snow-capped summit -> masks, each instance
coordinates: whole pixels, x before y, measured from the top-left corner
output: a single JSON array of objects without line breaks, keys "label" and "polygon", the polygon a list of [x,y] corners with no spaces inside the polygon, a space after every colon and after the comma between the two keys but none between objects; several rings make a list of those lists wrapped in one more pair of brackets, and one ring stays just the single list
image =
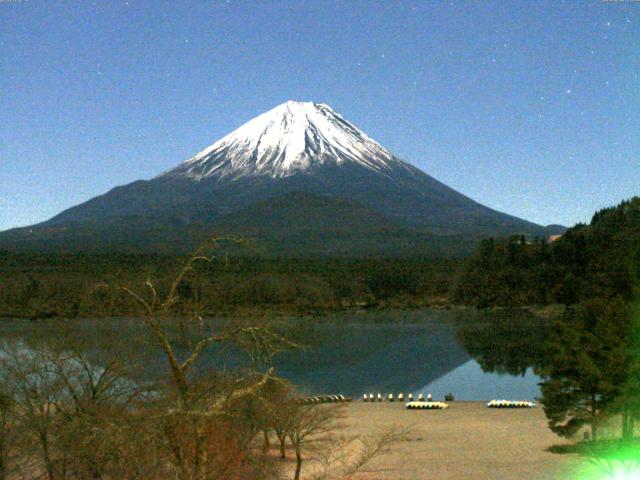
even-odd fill
[{"label": "snow-capped summit", "polygon": [[254,118],[163,176],[184,176],[197,180],[210,177],[232,180],[245,176],[266,176],[274,178],[288,177],[296,173],[312,171],[316,167],[331,163],[355,162],[371,170],[381,173],[387,172],[394,166],[405,164],[383,147],[325,104],[319,103],[288,101]]}]

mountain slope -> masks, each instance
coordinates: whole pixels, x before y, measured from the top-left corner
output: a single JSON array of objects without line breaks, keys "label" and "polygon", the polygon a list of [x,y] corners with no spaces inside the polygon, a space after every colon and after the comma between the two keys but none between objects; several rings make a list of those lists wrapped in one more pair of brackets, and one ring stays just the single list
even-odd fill
[{"label": "mountain slope", "polygon": [[[324,104],[287,102],[257,117],[181,164],[151,180],[132,182],[67,210],[41,224],[0,234],[0,245],[27,248],[84,248],[142,250],[184,248],[218,230],[239,234],[249,231],[256,220],[267,221],[270,238],[298,238],[297,242],[318,243],[325,232],[333,228],[334,248],[340,251],[349,251],[350,238],[366,238],[379,246],[371,250],[380,253],[398,253],[398,243],[382,241],[388,236],[429,239],[451,236],[463,237],[469,241],[485,236],[517,233],[546,236],[544,227],[488,208],[455,191],[394,155]],[[304,202],[273,202],[266,213],[260,205],[278,197],[286,197],[298,193],[334,199],[337,203],[323,205],[321,215]],[[358,229],[363,214],[372,222],[378,222],[376,235]],[[331,226],[335,221],[355,227],[338,229]],[[263,232],[255,230],[257,237],[264,237]]]}]

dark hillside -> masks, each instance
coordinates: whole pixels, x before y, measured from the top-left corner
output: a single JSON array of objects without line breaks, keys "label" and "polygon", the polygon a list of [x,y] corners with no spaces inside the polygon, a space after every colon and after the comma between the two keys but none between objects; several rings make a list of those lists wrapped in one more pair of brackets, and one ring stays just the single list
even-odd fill
[{"label": "dark hillside", "polygon": [[480,306],[498,306],[561,303],[570,305],[594,297],[619,298],[629,302],[634,296],[636,282],[640,275],[640,197],[635,197],[614,207],[607,208],[595,213],[589,225],[579,224],[570,229],[558,240],[549,244],[545,241],[527,242],[520,235],[504,240],[485,240],[468,261],[456,288],[455,299],[460,302]]}]

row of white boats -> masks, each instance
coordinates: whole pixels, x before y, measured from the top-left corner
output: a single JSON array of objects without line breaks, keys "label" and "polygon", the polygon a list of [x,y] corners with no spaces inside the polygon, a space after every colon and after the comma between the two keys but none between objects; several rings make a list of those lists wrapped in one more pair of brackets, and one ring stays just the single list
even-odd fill
[{"label": "row of white boats", "polygon": [[492,400],[486,404],[488,408],[533,408],[537,405],[534,402],[526,401],[500,400]]},{"label": "row of white boats", "polygon": [[[426,399],[424,394],[419,394],[415,401],[413,394],[409,393],[406,398],[406,409],[443,409],[450,408],[448,404],[443,402],[433,401],[432,394],[427,394]],[[334,403],[351,402],[351,397],[347,397],[343,395],[322,395],[306,397],[298,401],[303,404],[324,403]],[[533,408],[537,405],[533,402],[516,400],[492,400],[485,405],[489,408]],[[379,392],[376,396],[372,393],[363,395],[363,402],[382,402],[386,399],[389,403],[396,401],[401,402],[405,402],[405,397],[403,393],[398,394],[397,397],[391,394],[384,396]]]},{"label": "row of white boats", "polygon": [[[363,394],[363,402],[381,402],[385,400],[385,399],[390,402],[395,402],[396,398],[392,393],[384,396],[379,392],[375,398],[373,393],[369,394]],[[417,401],[422,402],[426,401],[428,402],[432,402],[432,395],[428,394],[425,401],[424,393],[423,395],[422,393],[418,395]],[[404,393],[398,393],[397,397],[397,401],[401,402],[405,400]],[[409,393],[406,398],[409,402],[414,401],[414,397],[412,393]]]},{"label": "row of white boats", "polygon": [[[533,408],[536,406],[534,402],[524,401],[496,400],[493,400],[487,403],[487,408]],[[406,402],[406,409],[444,409],[449,408],[449,405],[443,402],[420,401]]]},{"label": "row of white boats", "polygon": [[[413,394],[409,393],[406,398],[407,400],[406,407],[410,409],[447,409],[449,405],[443,402],[433,401],[431,394],[427,394],[426,399],[424,394],[419,394],[417,400],[414,400]],[[537,405],[533,402],[516,400],[492,400],[485,405],[489,408],[533,408]],[[385,400],[393,403],[397,399],[398,402],[403,402],[405,398],[403,393],[398,394],[396,398],[392,393],[385,396],[380,393],[376,396],[372,393],[363,395],[363,402],[381,402]]]}]

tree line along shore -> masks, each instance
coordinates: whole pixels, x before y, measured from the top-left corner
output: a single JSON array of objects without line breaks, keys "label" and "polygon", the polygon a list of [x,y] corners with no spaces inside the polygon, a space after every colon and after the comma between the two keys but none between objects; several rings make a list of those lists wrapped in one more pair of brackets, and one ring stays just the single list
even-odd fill
[{"label": "tree line along shore", "polygon": [[[223,256],[198,267],[198,275],[184,281],[180,286],[180,296],[187,309],[197,304],[203,315],[240,312],[259,314],[273,312],[296,313],[320,313],[355,308],[404,307],[413,308],[446,303],[453,279],[462,264],[462,259],[404,258],[337,259],[328,258],[308,259],[288,259],[245,257],[227,257]],[[137,304],[109,287],[115,285],[135,286],[152,277],[160,289],[167,288],[186,258],[181,256],[117,254],[34,254],[0,251],[0,317],[33,318],[61,317],[65,318],[135,316],[138,312]]]}]

